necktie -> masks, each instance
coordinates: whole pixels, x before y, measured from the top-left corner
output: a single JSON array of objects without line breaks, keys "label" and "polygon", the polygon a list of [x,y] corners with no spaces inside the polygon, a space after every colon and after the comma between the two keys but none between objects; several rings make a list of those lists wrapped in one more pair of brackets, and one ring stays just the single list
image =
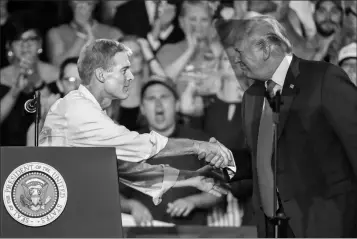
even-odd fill
[{"label": "necktie", "polygon": [[[267,98],[264,98],[264,103],[260,122],[258,138],[257,149],[257,166],[258,180],[260,192],[261,200],[264,212],[268,217],[272,217],[274,214],[274,180],[272,167],[271,162],[273,151],[273,139],[274,135],[273,126],[273,112],[270,106]],[[269,89],[269,87],[266,88]]]}]

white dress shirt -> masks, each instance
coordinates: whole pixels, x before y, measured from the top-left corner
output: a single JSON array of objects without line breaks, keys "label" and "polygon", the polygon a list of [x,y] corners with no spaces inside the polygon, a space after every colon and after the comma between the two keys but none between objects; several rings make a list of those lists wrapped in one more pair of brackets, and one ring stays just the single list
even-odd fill
[{"label": "white dress shirt", "polygon": [[[48,113],[42,130],[40,134],[39,142],[40,146],[57,146],[80,147],[115,147],[119,164],[119,176],[121,181],[127,185],[153,197],[154,203],[157,204],[161,201],[161,196],[175,184],[180,170],[161,165],[150,165],[142,162],[155,155],[167,145],[168,138],[161,135],[153,131],[149,134],[140,134],[115,123],[106,113],[94,97],[85,86],[80,85],[78,90],[74,90],[64,97],[58,100],[53,104]],[[146,172],[152,172],[152,178],[143,180],[141,176]],[[124,175],[128,176],[131,172],[130,180],[134,178],[135,182],[126,179]],[[123,174],[120,173],[121,169]]]},{"label": "white dress shirt", "polygon": [[[287,73],[291,63],[293,56],[291,55],[286,55],[274,73],[271,80],[276,83],[275,88],[274,86],[273,90],[274,96],[278,90],[281,91],[282,91]],[[266,89],[267,87],[267,80],[265,83]]]}]

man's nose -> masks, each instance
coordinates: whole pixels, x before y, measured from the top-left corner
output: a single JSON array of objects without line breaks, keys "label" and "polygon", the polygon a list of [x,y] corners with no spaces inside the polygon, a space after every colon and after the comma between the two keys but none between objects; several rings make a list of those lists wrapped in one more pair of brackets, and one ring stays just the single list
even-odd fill
[{"label": "man's nose", "polygon": [[133,74],[129,71],[127,74],[127,78],[126,79],[130,81],[134,80],[134,78]]},{"label": "man's nose", "polygon": [[162,109],[163,105],[161,101],[162,100],[158,98],[155,100],[155,104],[156,108]]}]

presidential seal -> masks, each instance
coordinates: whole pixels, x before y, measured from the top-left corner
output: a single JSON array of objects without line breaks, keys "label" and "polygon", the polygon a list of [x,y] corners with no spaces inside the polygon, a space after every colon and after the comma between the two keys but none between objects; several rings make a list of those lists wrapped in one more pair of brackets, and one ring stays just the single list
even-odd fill
[{"label": "presidential seal", "polygon": [[18,222],[31,227],[37,227],[46,225],[51,223],[59,217],[65,208],[68,194],[66,184],[60,173],[55,169],[47,164],[36,162],[30,162],[22,165],[13,170],[6,180],[3,190],[3,198],[4,204],[9,214]]}]

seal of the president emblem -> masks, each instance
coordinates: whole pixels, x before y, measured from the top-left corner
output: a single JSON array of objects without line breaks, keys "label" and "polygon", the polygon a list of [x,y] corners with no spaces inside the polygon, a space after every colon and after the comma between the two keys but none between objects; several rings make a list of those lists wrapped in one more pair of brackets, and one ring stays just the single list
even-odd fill
[{"label": "seal of the president emblem", "polygon": [[21,165],[11,172],[5,182],[3,190],[3,198],[4,204],[9,214],[17,221],[27,226],[34,227],[44,226],[51,223],[59,217],[65,208],[68,194],[66,184],[60,173],[55,169],[49,165],[37,162],[32,162]]}]

